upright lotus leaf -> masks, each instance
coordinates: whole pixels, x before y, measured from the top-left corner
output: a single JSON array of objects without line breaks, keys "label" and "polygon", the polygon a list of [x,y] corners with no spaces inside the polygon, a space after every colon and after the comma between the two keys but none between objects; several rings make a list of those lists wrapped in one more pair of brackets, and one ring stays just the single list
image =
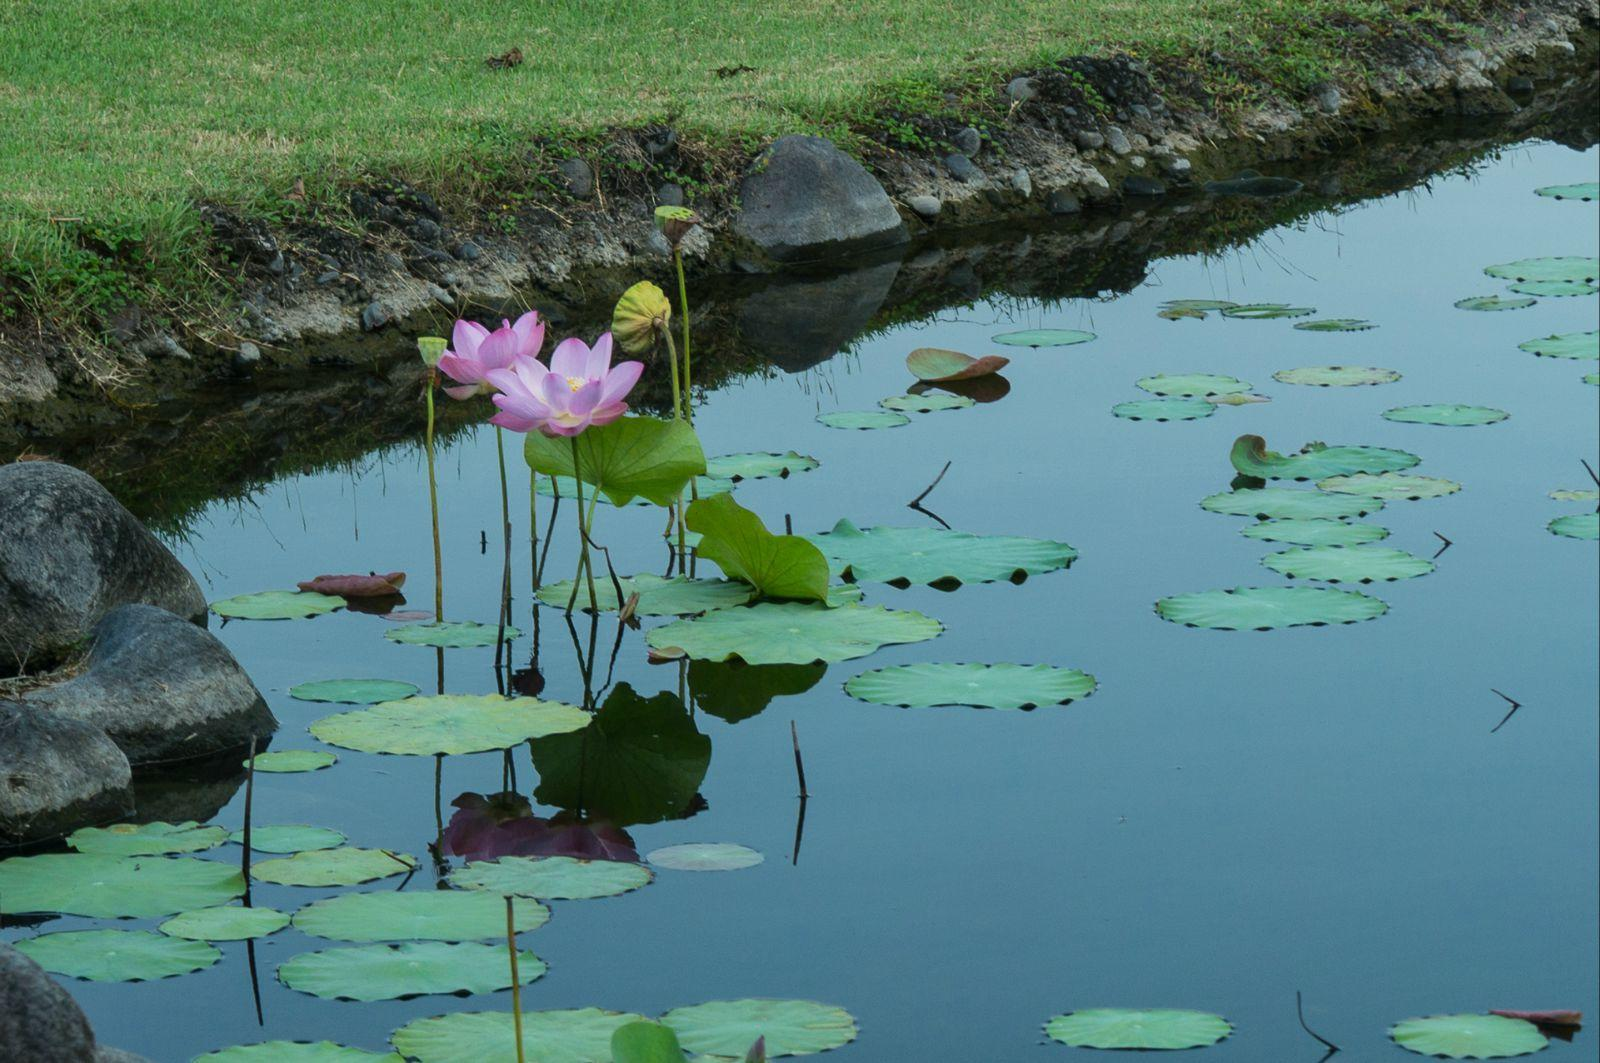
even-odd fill
[{"label": "upright lotus leaf", "polygon": [[1444,426],[1474,426],[1496,423],[1507,419],[1510,415],[1502,410],[1488,407],[1456,404],[1427,404],[1393,408],[1382,413],[1383,418],[1394,422]]},{"label": "upright lotus leaf", "polygon": [[1002,535],[980,535],[942,528],[877,526],[861,530],[847,520],[840,520],[831,531],[809,537],[847,579],[903,585],[924,584],[946,588],[960,585],[1005,580],[1020,582],[1028,576],[1067,568],[1079,555],[1067,542]]},{"label": "upright lotus leaf", "polygon": [[1211,416],[1216,410],[1217,405],[1202,398],[1165,398],[1152,400],[1138,400],[1121,403],[1114,406],[1111,412],[1115,417],[1135,421],[1152,421],[1163,422],[1193,420]]},{"label": "upright lotus leaf", "polygon": [[[503,898],[484,892],[464,890],[430,890],[413,892],[390,891],[343,894],[321,900],[303,908],[292,917],[295,928],[305,934],[337,941],[365,943],[431,940],[457,942],[504,938],[508,918]],[[517,898],[513,910],[514,927],[520,933],[539,929],[550,919],[549,909],[533,899]]]},{"label": "upright lotus leaf", "polygon": [[403,699],[417,693],[419,688],[413,684],[396,680],[378,679],[332,679],[299,684],[289,688],[289,695],[297,700],[355,704],[369,704]]},{"label": "upright lotus leaf", "polygon": [[827,560],[816,546],[800,536],[772,534],[758,516],[738,504],[731,496],[724,495],[693,501],[686,509],[687,528],[701,534],[699,556],[718,565],[727,575],[754,586],[763,598],[827,602],[829,571]]},{"label": "upright lotus leaf", "polygon": [[1320,443],[1308,443],[1300,452],[1286,456],[1267,450],[1264,438],[1257,435],[1240,435],[1230,451],[1230,462],[1240,475],[1264,479],[1318,480],[1350,473],[1380,473],[1410,468],[1419,463],[1421,458],[1407,452],[1388,448],[1365,446],[1330,446]]},{"label": "upright lotus leaf", "polygon": [[1587,513],[1563,516],[1550,521],[1546,528],[1554,535],[1585,540],[1593,540],[1600,539],[1600,514],[1591,512]]},{"label": "upright lotus leaf", "polygon": [[1560,281],[1593,282],[1600,278],[1600,258],[1589,256],[1554,256],[1528,259],[1485,267],[1484,273],[1492,277],[1516,281]]},{"label": "upright lotus leaf", "polygon": [[[392,1033],[391,1042],[406,1058],[421,1063],[491,1063],[514,1058],[516,1022],[509,1010],[489,1012],[462,1012],[414,1020]],[[529,1063],[613,1063],[611,1040],[618,1027],[645,1020],[641,1015],[590,1008],[525,1012],[520,1016],[524,1054]]]},{"label": "upright lotus leaf", "polygon": [[289,924],[291,917],[273,908],[228,905],[199,909],[181,913],[166,920],[160,926],[161,932],[169,936],[191,940],[212,941],[248,940],[273,934]]},{"label": "upright lotus leaf", "polygon": [[[303,773],[320,770],[331,766],[337,762],[337,756],[324,750],[284,749],[258,753],[254,759],[254,771],[270,773]],[[248,759],[243,764],[251,763]]]},{"label": "upright lotus leaf", "polygon": [[829,608],[813,603],[762,603],[738,609],[717,611],[693,620],[678,621],[649,631],[646,642],[657,651],[678,650],[692,659],[722,661],[736,657],[752,665],[775,664],[805,664],[817,661],[835,662],[865,656],[887,645],[918,642],[936,637],[943,629],[940,623],[917,612],[853,605]]},{"label": "upright lotus leaf", "polygon": [[1293,328],[1303,331],[1328,332],[1342,332],[1365,331],[1378,327],[1371,322],[1363,319],[1343,318],[1329,318],[1294,323]]},{"label": "upright lotus leaf", "polygon": [[1010,346],[1024,346],[1033,348],[1067,346],[1088,342],[1096,338],[1096,334],[1088,331],[1067,329],[1034,329],[1008,332],[991,337],[993,342]]},{"label": "upright lotus leaf", "polygon": [[1391,369],[1371,367],[1325,366],[1321,367],[1307,367],[1278,371],[1273,374],[1275,380],[1289,384],[1324,387],[1343,386],[1364,386],[1379,385],[1397,381],[1402,378],[1399,372]]},{"label": "upright lotus leaf", "polygon": [[1536,280],[1512,283],[1508,286],[1511,291],[1524,295],[1544,297],[1570,297],[1591,295],[1600,290],[1600,286],[1590,281],[1564,280]]},{"label": "upright lotus leaf", "polygon": [[213,848],[226,840],[227,832],[221,827],[203,825],[190,821],[175,824],[157,821],[143,824],[119,824],[103,828],[81,828],[67,837],[67,844],[79,852],[121,856],[143,856],[198,852]]},{"label": "upright lotus leaf", "polygon": [[610,1047],[613,1063],[684,1063],[685,1053],[676,1036],[671,1029],[653,1021],[638,1021],[619,1027],[612,1036]]},{"label": "upright lotus leaf", "polygon": [[910,418],[903,414],[887,410],[880,409],[864,411],[842,411],[820,414],[815,420],[829,428],[851,430],[870,430],[899,427],[910,423]]},{"label": "upright lotus leaf", "polygon": [[57,913],[99,918],[154,918],[190,909],[223,904],[243,894],[246,885],[237,866],[205,858],[125,857],[94,854],[53,854],[0,859],[0,914]]},{"label": "upright lotus leaf", "polygon": [[1204,373],[1172,374],[1163,373],[1139,379],[1135,385],[1141,389],[1159,396],[1188,398],[1248,393],[1251,389],[1251,384],[1230,376]]},{"label": "upright lotus leaf", "polygon": [[904,412],[927,413],[972,407],[976,404],[975,400],[963,395],[929,392],[921,394],[908,394],[892,396],[881,400],[879,405],[889,411]]},{"label": "upright lotus leaf", "polygon": [[252,878],[280,885],[301,886],[351,886],[413,871],[417,865],[416,858],[382,849],[369,849],[348,846],[332,849],[299,852],[291,856],[262,861],[251,865]]},{"label": "upright lotus leaf", "polygon": [[1220,311],[1224,317],[1249,320],[1281,319],[1305,317],[1316,313],[1315,308],[1305,307],[1297,307],[1281,303],[1260,303],[1231,306]]},{"label": "upright lotus leaf", "polygon": [[641,281],[628,288],[619,299],[614,309],[611,332],[618,345],[627,353],[636,355],[645,354],[654,349],[658,336],[669,328],[672,311],[670,300],[658,286],[648,281]]},{"label": "upright lotus leaf", "polygon": [[1535,1025],[1522,1019],[1480,1014],[1455,1014],[1403,1020],[1390,1029],[1389,1035],[1400,1047],[1422,1055],[1456,1059],[1494,1059],[1515,1057],[1539,1051],[1548,1045],[1548,1040]]},{"label": "upright lotus leaf", "polygon": [[[329,828],[303,824],[283,825],[253,825],[250,838],[252,849],[258,852],[278,854],[291,854],[296,852],[335,848],[346,841],[345,835]],[[242,844],[244,840],[244,830],[236,830],[228,835],[229,841]]]},{"label": "upright lotus leaf", "polygon": [[[278,966],[278,979],[286,986],[324,999],[362,1001],[406,999],[420,995],[490,993],[512,986],[505,944],[424,941],[342,947],[295,955]],[[530,951],[517,951],[517,983],[531,984],[544,974],[548,967]]]},{"label": "upright lotus leaf", "polygon": [[1519,349],[1541,356],[1579,360],[1600,360],[1600,330],[1559,334],[1519,343]]},{"label": "upright lotus leaf", "polygon": [[783,453],[763,452],[740,453],[720,456],[709,459],[707,463],[707,477],[737,482],[747,479],[774,478],[786,478],[792,474],[815,470],[821,464],[814,458],[791,450]]},{"label": "upright lotus leaf", "polygon": [[1155,606],[1157,614],[1164,619],[1190,627],[1235,631],[1244,630],[1264,631],[1278,628],[1352,623],[1375,618],[1387,612],[1387,605],[1378,599],[1357,592],[1307,587],[1267,587],[1195,592],[1160,599]]},{"label": "upright lotus leaf", "polygon": [[222,954],[206,942],[179,939],[150,931],[104,930],[82,930],[50,933],[14,942],[14,947],[51,973],[92,981],[125,982],[147,981],[187,974],[213,965]]},{"label": "upright lotus leaf", "polygon": [[840,1007],[804,1000],[743,999],[711,1002],[669,1010],[660,1019],[674,1030],[687,1051],[740,1058],[758,1038],[764,1038],[769,1058],[820,1053],[843,1046],[856,1038],[858,1031],[853,1017]]},{"label": "upright lotus leaf", "polygon": [[1240,529],[1244,536],[1259,540],[1305,546],[1351,546],[1374,542],[1387,538],[1389,534],[1387,529],[1374,525],[1322,518],[1301,519],[1295,518],[1281,518],[1259,522]]},{"label": "upright lotus leaf", "polygon": [[635,863],[607,860],[585,860],[568,857],[530,857],[508,856],[489,861],[474,861],[451,873],[448,880],[451,886],[465,890],[481,890],[495,895],[529,897],[548,900],[591,899],[615,896],[643,887],[652,881],[653,876],[649,869]]},{"label": "upright lotus leaf", "polygon": [[1521,309],[1534,306],[1538,300],[1531,298],[1507,298],[1497,295],[1464,298],[1455,302],[1454,307],[1462,310],[1491,312]]},{"label": "upright lotus leaf", "polygon": [[1313,546],[1296,548],[1268,555],[1262,562],[1266,567],[1288,577],[1317,580],[1331,583],[1350,582],[1366,583],[1413,578],[1431,573],[1435,567],[1432,562],[1397,549],[1365,545],[1353,546]]},{"label": "upright lotus leaf", "polygon": [[312,592],[279,590],[252,593],[232,597],[212,603],[210,609],[218,615],[228,619],[275,620],[305,618],[327,613],[345,607],[345,598]]},{"label": "upright lotus leaf", "polygon": [[[575,501],[577,494],[577,482],[569,476],[544,476],[538,479],[536,490],[540,496],[571,500]],[[690,482],[695,495],[701,497],[732,492],[736,486],[735,481],[702,475],[693,477]],[[648,508],[653,504],[642,495],[629,500],[623,506],[630,507]],[[589,490],[584,490],[586,504],[592,500],[608,506],[616,505],[608,498],[603,495],[597,497]]]},{"label": "upright lotus leaf", "polygon": [[278,1040],[223,1048],[196,1057],[192,1063],[405,1063],[397,1053],[380,1053],[344,1046],[330,1041],[310,1042]]},{"label": "upright lotus leaf", "polygon": [[1096,1008],[1080,1010],[1053,1017],[1046,1023],[1045,1032],[1051,1039],[1070,1046],[1101,1049],[1178,1050],[1210,1046],[1229,1036],[1234,1027],[1219,1015],[1196,1011],[1173,1009]]},{"label": "upright lotus leaf", "polygon": [[505,698],[498,695],[439,695],[415,697],[325,717],[309,726],[312,735],[330,744],[369,753],[405,755],[454,755],[510,748],[528,739],[585,728],[590,716],[578,707],[526,697]]},{"label": "upright lotus leaf", "polygon": [[1262,520],[1277,518],[1312,519],[1317,518],[1335,519],[1364,516],[1383,508],[1383,500],[1356,496],[1335,495],[1317,491],[1278,487],[1242,489],[1214,494],[1202,500],[1201,507],[1209,512],[1239,516],[1252,516]]},{"label": "upright lotus leaf", "polygon": [[934,348],[917,348],[906,357],[907,368],[920,380],[927,383],[939,383],[976,378],[993,374],[1009,364],[1009,359],[1002,356],[992,355],[975,358],[960,352]]},{"label": "upright lotus leaf", "polygon": [[1096,678],[1079,670],[1043,665],[999,664],[920,663],[879,669],[859,674],[846,682],[845,691],[855,698],[872,703],[905,707],[964,706],[1025,711],[1043,705],[1063,705],[1092,694],[1096,688]]},{"label": "upright lotus leaf", "polygon": [[814,688],[827,671],[826,663],[751,665],[735,658],[727,661],[690,660],[688,667],[687,684],[693,700],[699,710],[731,723],[754,717],[766,709],[774,698],[800,695]]},{"label": "upright lotus leaf", "polygon": [[726,871],[746,869],[761,864],[765,859],[760,852],[740,844],[724,843],[686,843],[663,847],[650,852],[646,858],[653,865],[671,870],[692,871]]},{"label": "upright lotus leaf", "polygon": [[521,631],[508,625],[502,632],[498,625],[469,621],[440,622],[440,621],[409,624],[385,631],[385,639],[403,644],[428,646],[435,648],[483,648],[495,646],[502,635],[507,639],[519,638]]},{"label": "upright lotus leaf", "polygon": [[[575,438],[582,481],[596,488],[615,505],[625,505],[637,496],[661,506],[671,505],[693,477],[706,473],[706,458],[694,430],[684,421],[627,415],[607,425],[591,427]],[[568,438],[553,438],[530,432],[525,438],[525,458],[530,468],[547,476],[573,476],[573,441]]]},{"label": "upright lotus leaf", "polygon": [[[677,576],[665,579],[647,573],[619,579],[624,602],[638,594],[634,612],[637,616],[674,616],[695,615],[713,610],[745,604],[757,597],[756,589],[743,581]],[[609,579],[599,579],[595,585],[595,600],[590,600],[587,585],[579,585],[576,600],[577,608],[592,609],[597,601],[600,611],[613,611],[619,608],[616,591]],[[542,584],[537,593],[539,600],[556,607],[564,607],[572,598],[573,580]]]},{"label": "upright lotus leaf", "polygon": [[1387,472],[1375,474],[1364,472],[1348,475],[1338,475],[1318,480],[1317,486],[1320,490],[1336,493],[1357,495],[1388,500],[1417,500],[1440,497],[1458,492],[1462,487],[1458,482],[1442,478]]}]

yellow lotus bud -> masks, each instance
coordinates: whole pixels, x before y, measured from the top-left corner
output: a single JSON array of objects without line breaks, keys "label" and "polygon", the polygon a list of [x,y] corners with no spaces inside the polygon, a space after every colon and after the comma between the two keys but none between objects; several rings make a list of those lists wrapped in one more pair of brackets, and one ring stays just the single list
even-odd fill
[{"label": "yellow lotus bud", "polygon": [[419,353],[424,363],[431,368],[436,367],[442,355],[448,347],[448,341],[440,337],[424,336],[417,339]]},{"label": "yellow lotus bud", "polygon": [[644,281],[631,286],[621,297],[615,307],[611,329],[614,340],[629,354],[644,354],[654,347],[657,335],[668,329],[671,315],[671,305],[664,292],[652,282]]}]

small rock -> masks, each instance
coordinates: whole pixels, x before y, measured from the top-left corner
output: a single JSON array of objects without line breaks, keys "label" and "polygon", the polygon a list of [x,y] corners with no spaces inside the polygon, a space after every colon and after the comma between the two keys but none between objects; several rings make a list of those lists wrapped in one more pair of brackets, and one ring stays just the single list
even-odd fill
[{"label": "small rock", "polygon": [[427,290],[430,297],[441,304],[448,306],[453,305],[454,299],[452,295],[444,288],[437,284],[431,283],[427,285]]},{"label": "small rock", "polygon": [[[0,701],[0,812],[0,847],[31,843],[57,837],[87,823],[119,818],[133,806],[130,766],[125,755],[100,728],[92,724],[34,711],[16,702]],[[4,974],[0,971],[0,1048],[12,1045],[5,1037],[6,1018]]]},{"label": "small rock", "polygon": [[1467,49],[1460,53],[1458,61],[1474,70],[1482,70],[1486,64],[1486,58],[1483,52],[1477,49]]},{"label": "small rock", "polygon": [[391,321],[393,316],[389,308],[380,301],[372,301],[361,311],[360,320],[362,329],[369,332],[379,330]]},{"label": "small rock", "polygon": [[967,126],[956,133],[951,139],[951,143],[958,153],[971,157],[976,155],[982,147],[982,140],[981,135],[977,129],[971,126]]},{"label": "small rock", "polygon": [[386,268],[393,272],[402,273],[406,271],[406,265],[403,258],[395,252],[386,252],[383,256],[383,262]]},{"label": "small rock", "polygon": [[1105,136],[1096,131],[1088,130],[1079,130],[1076,135],[1076,140],[1080,148],[1087,150],[1096,150],[1104,146],[1106,142]]},{"label": "small rock", "polygon": [[284,273],[286,266],[285,260],[281,251],[276,253],[268,262],[266,267],[269,272],[275,275],[280,275]]},{"label": "small rock", "polygon": [[440,248],[434,247],[425,247],[421,249],[421,257],[424,261],[439,263],[453,261],[452,255]]},{"label": "small rock", "polygon": [[441,227],[431,219],[421,216],[408,227],[409,234],[416,240],[423,243],[431,243],[439,239],[442,233]]},{"label": "small rock", "polygon": [[1133,147],[1124,131],[1119,126],[1107,126],[1105,134],[1105,142],[1115,154],[1124,156],[1132,153]]},{"label": "small rock", "polygon": [[482,249],[475,243],[469,240],[462,243],[455,248],[452,253],[458,259],[464,261],[474,261],[482,256]]},{"label": "small rock", "polygon": [[916,195],[909,197],[906,201],[907,205],[918,215],[927,220],[932,220],[938,216],[942,208],[942,201],[937,197],[930,195]]},{"label": "small rock", "polygon": [[977,183],[984,179],[983,173],[973,162],[970,158],[962,154],[950,154],[943,159],[944,166],[955,178],[965,183]]},{"label": "small rock", "polygon": [[440,281],[446,288],[453,288],[457,287],[461,284],[461,280],[458,274],[454,272],[446,272],[441,275]]},{"label": "small rock", "polygon": [[1010,181],[1012,188],[1018,192],[1023,198],[1030,198],[1033,188],[1030,172],[1025,168],[1018,168],[1010,174]]},{"label": "small rock", "polygon": [[316,279],[316,283],[320,285],[325,285],[333,283],[337,281],[342,277],[341,273],[336,270],[329,270],[320,274]]},{"label": "small rock", "polygon": [[1046,206],[1050,213],[1059,215],[1077,213],[1081,211],[1081,203],[1077,197],[1065,189],[1056,189],[1049,194],[1046,201]]},{"label": "small rock", "polygon": [[1006,89],[1007,96],[1018,104],[1024,103],[1036,97],[1038,93],[1037,86],[1034,80],[1028,77],[1017,77],[1008,82]]},{"label": "small rock", "polygon": [[1329,83],[1325,83],[1315,89],[1313,96],[1315,103],[1322,112],[1332,115],[1338,113],[1342,104],[1342,95],[1338,87]]},{"label": "small rock", "polygon": [[1513,95],[1528,95],[1533,93],[1536,88],[1535,82],[1529,77],[1520,75],[1511,77],[1506,84],[1506,92]]},{"label": "small rock", "polygon": [[1129,196],[1150,197],[1161,196],[1166,193],[1166,186],[1162,181],[1156,178],[1140,175],[1129,175],[1123,179],[1121,186],[1122,192]]},{"label": "small rock", "polygon": [[674,183],[667,183],[660,186],[656,194],[658,205],[665,206],[682,206],[685,202],[685,195],[682,187]]},{"label": "small rock", "polygon": [[585,200],[591,197],[594,191],[594,177],[592,169],[583,159],[569,158],[558,163],[557,168],[566,191],[575,198]]},{"label": "small rock", "polygon": [[1163,159],[1161,165],[1167,173],[1175,178],[1185,178],[1192,172],[1192,165],[1189,160],[1176,156],[1170,156]]},{"label": "small rock", "polygon": [[245,341],[240,344],[234,358],[234,364],[238,367],[246,367],[254,365],[262,359],[262,353],[258,345],[252,342]]},{"label": "small rock", "polygon": [[1147,166],[1147,161],[1143,156],[1135,155],[1129,158],[1129,163],[1133,168],[1142,170]]},{"label": "small rock", "polygon": [[645,144],[646,151],[652,159],[658,160],[668,155],[677,147],[678,137],[674,130],[667,129],[656,133],[646,139]]},{"label": "small rock", "polygon": [[1133,104],[1128,108],[1133,117],[1147,122],[1151,120],[1152,116],[1150,108],[1142,104]]}]

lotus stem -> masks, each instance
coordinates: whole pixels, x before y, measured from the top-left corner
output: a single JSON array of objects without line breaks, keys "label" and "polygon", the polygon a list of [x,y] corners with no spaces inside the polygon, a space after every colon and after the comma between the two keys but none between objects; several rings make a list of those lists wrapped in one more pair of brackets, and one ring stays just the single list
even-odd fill
[{"label": "lotus stem", "polygon": [[684,405],[687,419],[692,425],[692,386],[689,306],[687,297],[685,273],[681,251],[678,247],[674,246],[673,255],[677,276],[680,301],[680,309],[683,338],[683,377]]},{"label": "lotus stem", "polygon": [[660,334],[665,341],[667,347],[673,397],[673,411],[675,420],[683,418],[681,399],[680,377],[678,365],[676,347],[671,336],[670,325],[662,328]]},{"label": "lotus stem", "polygon": [[495,429],[501,498],[502,522],[504,545],[501,595],[495,659],[495,667],[498,673],[504,651],[505,631],[509,621],[511,582],[511,526],[509,518],[509,505],[508,484],[503,443],[503,430],[496,424]]},{"label": "lotus stem", "polygon": [[434,443],[435,429],[435,410],[433,393],[437,383],[437,371],[430,368],[426,391],[427,419],[426,423],[425,442],[432,528],[435,581],[434,591],[435,622],[443,622],[442,603],[442,557],[438,513]]},{"label": "lotus stem", "polygon": [[511,977],[511,989],[513,1009],[514,1030],[516,1041],[516,1058],[519,1063],[525,1063],[523,1043],[522,1022],[520,1007],[520,982],[516,944],[516,935],[514,919],[514,897],[505,896],[506,910],[507,943]]},{"label": "lotus stem", "polygon": [[[683,499],[683,495],[680,490],[676,500],[675,510],[677,526],[677,552],[676,559],[680,571],[686,574],[686,534]],[[663,330],[662,335],[667,345],[669,362],[672,367],[672,380],[674,395],[674,416],[677,420],[682,416],[679,404],[678,377],[676,348],[669,330]]]},{"label": "lotus stem", "polygon": [[577,518],[580,536],[580,549],[578,566],[571,595],[566,610],[570,614],[577,597],[579,581],[586,578],[591,608],[598,608],[598,601],[595,589],[588,547],[588,518],[585,513],[583,482],[581,478],[578,438],[574,435],[571,440],[575,489],[577,502]]},{"label": "lotus stem", "polygon": [[536,594],[540,585],[538,558],[537,478],[537,473],[530,468],[529,475],[530,556],[530,564],[532,568],[532,590]]}]

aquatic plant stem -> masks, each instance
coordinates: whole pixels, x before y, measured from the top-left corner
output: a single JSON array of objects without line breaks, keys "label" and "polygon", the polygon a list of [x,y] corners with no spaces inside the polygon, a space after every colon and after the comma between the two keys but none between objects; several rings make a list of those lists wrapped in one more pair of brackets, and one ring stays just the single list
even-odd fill
[{"label": "aquatic plant stem", "polygon": [[574,479],[577,502],[577,518],[580,535],[580,547],[578,567],[574,579],[574,585],[566,610],[570,615],[576,600],[580,580],[586,578],[591,608],[598,609],[598,604],[588,547],[588,517],[585,512],[583,489],[580,467],[580,456],[577,436],[572,436],[571,441]]},{"label": "aquatic plant stem", "polygon": [[425,444],[432,528],[435,578],[435,615],[434,622],[443,622],[442,601],[442,557],[438,513],[434,441],[435,433],[435,409],[433,393],[438,381],[438,372],[430,367],[426,390],[426,406],[427,412]]},{"label": "aquatic plant stem", "polygon": [[538,551],[537,486],[537,473],[530,468],[529,479],[530,553],[530,563],[532,567],[532,590],[536,593],[540,586],[540,577]]},{"label": "aquatic plant stem", "polygon": [[680,302],[680,310],[683,338],[683,374],[684,408],[687,421],[692,425],[692,385],[689,305],[687,298],[685,273],[681,251],[678,247],[674,245],[673,256],[676,269]]},{"label": "aquatic plant stem", "polygon": [[507,476],[503,442],[503,430],[496,424],[495,429],[502,509],[502,521],[504,546],[501,596],[495,658],[494,662],[497,673],[501,665],[504,651],[505,631],[509,621],[511,582],[510,562],[511,558],[511,526],[509,518],[509,501]]},{"label": "aquatic plant stem", "polygon": [[665,327],[659,332],[665,342],[667,347],[669,366],[673,396],[673,414],[675,420],[682,419],[683,415],[681,400],[681,389],[676,347],[673,341],[669,327]]},{"label": "aquatic plant stem", "polygon": [[514,920],[514,898],[506,895],[505,900],[506,909],[507,943],[510,966],[514,1029],[516,1041],[516,1058],[519,1063],[525,1063],[523,1043],[522,1020],[520,1006],[520,982],[516,944],[516,934]]}]

